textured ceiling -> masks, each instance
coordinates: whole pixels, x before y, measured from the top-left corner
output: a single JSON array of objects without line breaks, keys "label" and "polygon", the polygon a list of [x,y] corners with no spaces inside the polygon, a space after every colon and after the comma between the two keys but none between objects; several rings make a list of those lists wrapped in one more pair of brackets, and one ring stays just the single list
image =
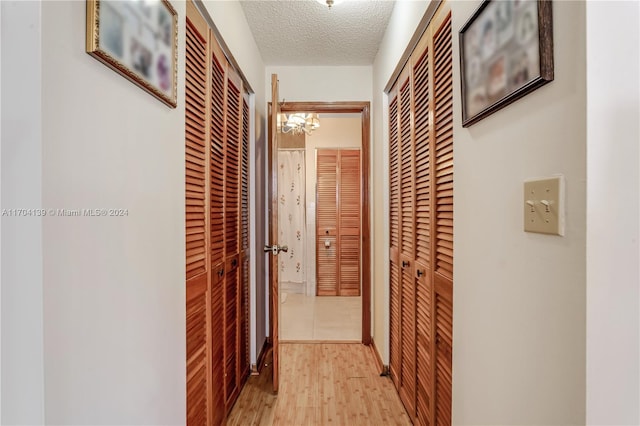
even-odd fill
[{"label": "textured ceiling", "polygon": [[263,0],[261,1],[241,1],[245,15],[266,65],[372,65],[394,5],[393,1],[344,0],[330,9],[314,0]]}]

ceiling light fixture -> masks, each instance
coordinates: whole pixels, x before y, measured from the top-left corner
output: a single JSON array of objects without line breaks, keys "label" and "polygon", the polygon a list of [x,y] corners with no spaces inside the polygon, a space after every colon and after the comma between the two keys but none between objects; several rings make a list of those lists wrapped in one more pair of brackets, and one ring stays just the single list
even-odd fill
[{"label": "ceiling light fixture", "polygon": [[295,135],[304,133],[307,135],[311,135],[313,131],[320,127],[319,116],[317,113],[292,113],[288,115],[281,113],[278,117],[278,129],[283,133],[291,133]]},{"label": "ceiling light fixture", "polygon": [[315,0],[319,3],[323,5],[327,5],[330,10],[332,7],[332,6],[336,5],[342,1],[340,0]]}]

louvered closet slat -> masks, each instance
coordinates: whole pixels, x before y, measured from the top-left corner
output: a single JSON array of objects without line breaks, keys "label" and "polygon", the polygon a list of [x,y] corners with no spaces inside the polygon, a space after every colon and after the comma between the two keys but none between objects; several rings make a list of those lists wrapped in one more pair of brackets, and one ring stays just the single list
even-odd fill
[{"label": "louvered closet slat", "polygon": [[390,376],[398,388],[399,386],[400,360],[400,294],[399,249],[399,229],[400,218],[399,214],[400,186],[398,124],[398,103],[397,94],[395,91],[388,96],[391,100],[389,108],[389,130],[390,182],[390,267],[390,362]]},{"label": "louvered closet slat", "polygon": [[201,92],[207,83],[206,63],[207,59],[207,31],[197,27],[188,19],[186,32],[189,42],[185,53],[189,61],[186,68],[187,81],[185,93],[196,101],[185,104],[185,113],[187,124],[185,134],[185,162],[186,256],[186,326],[187,424],[192,425],[207,425],[210,413],[208,395],[209,383],[207,306],[209,294],[208,287],[208,276],[206,230],[206,191],[207,125],[206,114],[207,104]]},{"label": "louvered closet slat", "polygon": [[192,1],[187,0],[185,104],[185,198],[187,377],[187,425],[223,425],[228,412],[232,407],[249,372],[249,271],[248,258],[249,236],[248,210],[249,202],[249,107],[243,96],[241,80],[229,65],[212,31]]},{"label": "louvered closet slat", "polygon": [[445,1],[439,7],[389,95],[390,265],[390,374],[414,424],[427,425],[451,425],[451,408],[453,284],[453,120],[452,39],[450,9]]}]

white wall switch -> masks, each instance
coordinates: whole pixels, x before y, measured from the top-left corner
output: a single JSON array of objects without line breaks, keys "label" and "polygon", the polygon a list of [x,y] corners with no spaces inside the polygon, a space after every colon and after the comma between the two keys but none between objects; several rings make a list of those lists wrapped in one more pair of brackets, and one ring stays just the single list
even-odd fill
[{"label": "white wall switch", "polygon": [[564,236],[564,192],[565,188],[564,181],[564,176],[556,176],[554,177],[524,181],[524,231],[538,233],[558,235]]}]

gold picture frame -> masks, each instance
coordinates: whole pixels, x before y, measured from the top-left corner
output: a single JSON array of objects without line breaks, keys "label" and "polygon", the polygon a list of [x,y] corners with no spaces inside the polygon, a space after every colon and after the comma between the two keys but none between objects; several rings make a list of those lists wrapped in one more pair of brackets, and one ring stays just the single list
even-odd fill
[{"label": "gold picture frame", "polygon": [[172,108],[177,106],[177,58],[178,24],[176,11],[167,0],[135,0],[131,1],[113,0],[87,0],[86,39],[86,49],[87,53],[104,63]]}]

